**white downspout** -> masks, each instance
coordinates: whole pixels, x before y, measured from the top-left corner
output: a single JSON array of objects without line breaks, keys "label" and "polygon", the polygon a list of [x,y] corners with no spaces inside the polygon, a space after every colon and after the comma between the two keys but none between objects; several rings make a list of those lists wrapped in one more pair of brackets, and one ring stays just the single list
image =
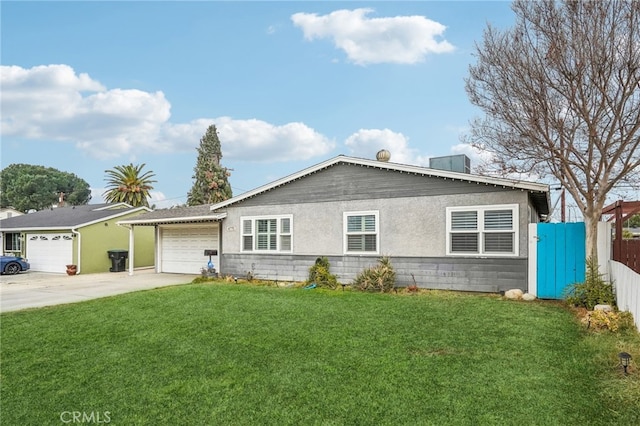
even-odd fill
[{"label": "white downspout", "polygon": [[71,232],[77,236],[77,270],[76,274],[80,274],[81,272],[81,234],[82,233],[78,232],[76,228],[71,228]]}]

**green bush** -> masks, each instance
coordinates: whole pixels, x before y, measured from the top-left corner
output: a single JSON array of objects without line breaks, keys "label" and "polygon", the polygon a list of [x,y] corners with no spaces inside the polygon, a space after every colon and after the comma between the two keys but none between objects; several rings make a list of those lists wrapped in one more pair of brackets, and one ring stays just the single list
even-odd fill
[{"label": "green bush", "polygon": [[364,270],[356,277],[352,283],[352,288],[363,291],[367,291],[390,292],[394,289],[396,281],[396,275],[389,258],[385,256],[379,259],[378,264],[375,266]]},{"label": "green bush", "polygon": [[316,259],[315,263],[309,270],[309,274],[307,284],[315,283],[319,287],[334,289],[338,286],[337,276],[330,273],[330,265],[328,259],[325,257],[320,257]]},{"label": "green bush", "polygon": [[608,330],[612,332],[635,330],[635,326],[633,316],[630,312],[625,311],[621,312],[607,312],[599,310],[588,313],[586,320],[587,322],[587,327],[596,330]]},{"label": "green bush", "polygon": [[603,279],[603,274],[599,273],[599,269],[596,259],[590,258],[586,262],[587,266],[585,282],[573,284],[569,287],[565,299],[570,304],[579,307],[584,307],[591,310],[598,304],[607,304],[613,307],[616,304],[615,295],[612,283],[608,282]]}]

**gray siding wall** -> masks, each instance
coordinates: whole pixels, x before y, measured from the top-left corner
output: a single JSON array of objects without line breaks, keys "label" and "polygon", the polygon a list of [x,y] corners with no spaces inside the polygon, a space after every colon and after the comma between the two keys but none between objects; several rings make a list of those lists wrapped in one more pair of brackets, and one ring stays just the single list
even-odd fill
[{"label": "gray siding wall", "polygon": [[244,200],[237,204],[243,206],[261,206],[287,204],[292,202],[301,203],[311,203],[360,200],[388,198],[399,198],[427,196],[449,195],[503,191],[513,192],[512,189],[440,178],[383,170],[375,168],[349,164],[338,164],[249,199]]},{"label": "gray siding wall", "polygon": [[[420,288],[433,289],[484,292],[499,292],[515,288],[527,291],[527,259],[517,258],[505,259],[433,257],[429,258],[401,257],[392,257],[391,261],[397,276],[397,286],[403,287],[414,283],[413,278]],[[246,277],[248,272],[252,272],[259,279],[286,281],[303,281],[307,279],[309,269],[316,260],[315,256],[284,255],[280,256],[223,254],[221,274],[241,278]],[[373,266],[377,263],[378,257],[362,256],[328,256],[332,273],[337,275],[341,283],[348,284],[365,268]]]}]

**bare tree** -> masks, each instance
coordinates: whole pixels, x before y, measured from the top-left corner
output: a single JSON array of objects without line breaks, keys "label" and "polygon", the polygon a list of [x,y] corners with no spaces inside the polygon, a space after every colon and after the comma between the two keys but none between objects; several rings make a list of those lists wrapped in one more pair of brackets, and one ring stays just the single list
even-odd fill
[{"label": "bare tree", "polygon": [[613,188],[623,182],[638,184],[640,177],[640,1],[532,1],[516,0],[512,6],[517,18],[513,28],[501,31],[490,26],[485,30],[483,43],[476,46],[477,64],[470,66],[466,89],[471,102],[483,110],[486,116],[473,122],[469,140],[472,144],[493,154],[493,163],[484,169],[504,173],[517,172],[534,173],[544,178],[551,174],[569,193],[582,211],[586,226],[588,256],[596,257],[597,237],[597,224],[608,195]]}]

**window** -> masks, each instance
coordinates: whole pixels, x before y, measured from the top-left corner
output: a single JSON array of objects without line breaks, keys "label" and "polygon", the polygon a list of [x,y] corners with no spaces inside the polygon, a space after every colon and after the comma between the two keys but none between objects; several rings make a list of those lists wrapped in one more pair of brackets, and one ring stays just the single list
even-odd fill
[{"label": "window", "polygon": [[242,251],[271,252],[292,252],[292,215],[284,216],[241,217],[242,229]]},{"label": "window", "polygon": [[500,205],[496,206],[468,207],[453,207],[447,208],[447,254],[454,255],[518,255],[518,205]]},{"label": "window", "polygon": [[20,252],[22,248],[22,239],[19,233],[5,233],[5,245],[4,250],[7,252]]},{"label": "window", "polygon": [[373,253],[377,254],[379,251],[379,221],[377,211],[370,212],[344,212],[344,249],[345,253]]}]

